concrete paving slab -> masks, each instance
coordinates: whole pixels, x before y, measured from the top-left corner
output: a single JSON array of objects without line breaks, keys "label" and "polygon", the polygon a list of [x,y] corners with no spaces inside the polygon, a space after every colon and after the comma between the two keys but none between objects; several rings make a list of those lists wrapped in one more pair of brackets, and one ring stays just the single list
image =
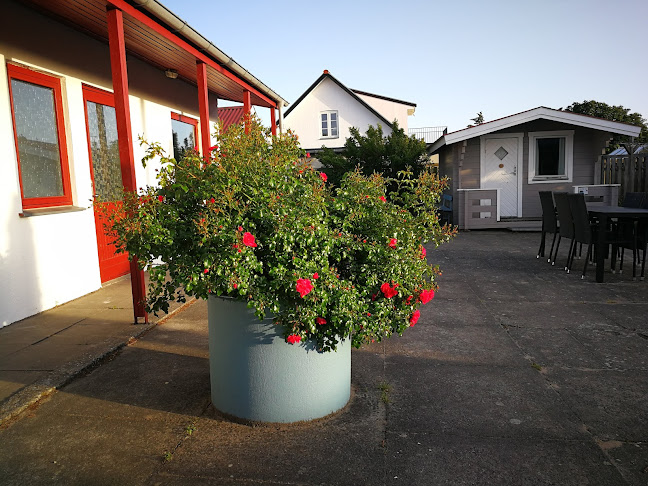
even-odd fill
[{"label": "concrete paving slab", "polygon": [[19,390],[35,382],[47,373],[44,371],[27,371],[23,370],[17,371],[2,370],[2,379],[0,379],[0,397],[6,397],[10,396]]},{"label": "concrete paving slab", "polygon": [[13,485],[17,486],[51,484],[82,485],[95,484],[144,484],[147,478],[162,465],[165,451],[173,450],[182,439],[189,418],[171,414],[151,420],[135,417],[106,416],[99,420],[94,416],[86,416],[81,409],[75,414],[57,414],[54,421],[45,402],[38,414],[33,414],[20,421],[20,427],[11,427],[2,432],[4,444],[9,443],[12,447],[3,447],[0,456],[0,475],[3,485]]},{"label": "concrete paving slab", "polygon": [[616,371],[612,370],[592,371],[550,369],[546,376],[554,386],[561,399],[569,409],[574,411],[590,433],[599,440],[613,440],[639,442],[648,442],[648,382],[645,371]]},{"label": "concrete paving slab", "polygon": [[[530,366],[516,368],[488,366],[478,366],[435,363],[429,360],[387,355],[386,360],[386,380],[393,387],[390,395],[388,432],[450,434],[467,437],[502,437],[583,440],[584,432],[576,416],[567,409],[540,373]],[[466,413],[466,404],[470,404],[470,413]]]},{"label": "concrete paving slab", "polygon": [[620,472],[629,484],[636,486],[645,486],[648,482],[648,442],[640,442],[598,441],[599,445],[614,462],[615,466]]},{"label": "concrete paving slab", "polygon": [[389,432],[387,436],[386,485],[475,485],[479,484],[532,486],[541,485],[616,485],[625,484],[623,478],[592,441],[552,440],[517,438],[488,438],[474,437],[466,438],[449,435],[405,434]]},{"label": "concrete paving slab", "polygon": [[600,369],[604,366],[600,358],[590,349],[582,344],[569,329],[511,327],[507,331],[530,362],[537,364],[544,370],[552,367],[575,369]]},{"label": "concrete paving slab", "polygon": [[419,322],[400,337],[394,337],[385,342],[385,352],[390,355],[396,355],[426,359],[434,362],[502,366],[523,366],[527,363],[519,349],[504,329],[486,315],[485,316],[481,305],[466,304],[459,313],[446,306],[433,307],[429,304],[423,308]]}]

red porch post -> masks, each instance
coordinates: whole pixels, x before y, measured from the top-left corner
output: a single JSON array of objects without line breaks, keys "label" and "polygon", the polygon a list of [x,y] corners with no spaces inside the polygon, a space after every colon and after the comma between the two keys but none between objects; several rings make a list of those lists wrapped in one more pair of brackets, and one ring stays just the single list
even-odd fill
[{"label": "red porch post", "polygon": [[277,134],[276,122],[275,107],[271,107],[270,109],[270,113],[271,121],[270,119],[271,127],[271,132],[273,136],[276,136]]},{"label": "red porch post", "polygon": [[196,61],[197,71],[197,82],[200,120],[201,128],[201,136],[202,154],[205,158],[209,156],[209,149],[211,145],[209,118],[209,104],[207,78],[207,64],[202,61],[198,60]]},{"label": "red porch post", "polygon": [[[133,192],[137,191],[135,172],[128,92],[128,82],[122,12],[121,10],[109,7],[107,11],[109,46],[112,77],[115,105],[122,178],[124,190]],[[137,261],[134,257],[130,264],[132,295],[135,323],[143,321],[148,323],[148,316],[145,310],[144,302],[146,293],[145,289],[144,272],[138,268]]]},{"label": "red porch post", "polygon": [[243,97],[244,105],[245,127],[245,132],[249,134],[250,126],[249,118],[251,111],[251,94],[249,90],[244,90]]}]

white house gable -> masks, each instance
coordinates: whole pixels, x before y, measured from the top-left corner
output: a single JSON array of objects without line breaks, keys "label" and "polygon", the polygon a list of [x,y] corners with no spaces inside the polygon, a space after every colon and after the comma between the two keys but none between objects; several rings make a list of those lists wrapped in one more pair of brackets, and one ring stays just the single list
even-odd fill
[{"label": "white house gable", "polygon": [[[331,148],[342,147],[349,134],[350,127],[358,127],[363,134],[368,129],[369,125],[375,126],[381,124],[385,133],[391,133],[391,128],[381,119],[369,110],[351,94],[343,89],[329,77],[325,77],[290,113],[285,116],[284,126],[294,131],[299,137],[301,146],[307,149],[317,149],[323,146]],[[322,115],[326,116],[324,128],[322,124]]]}]

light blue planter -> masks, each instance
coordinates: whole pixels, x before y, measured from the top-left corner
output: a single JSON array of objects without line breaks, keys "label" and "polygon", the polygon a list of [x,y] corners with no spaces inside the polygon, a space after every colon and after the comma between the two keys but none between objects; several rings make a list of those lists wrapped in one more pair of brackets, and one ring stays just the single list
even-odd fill
[{"label": "light blue planter", "polygon": [[210,296],[208,303],[210,371],[212,403],[217,410],[239,418],[252,421],[290,423],[323,417],[344,407],[350,399],[351,363],[351,345],[348,339],[339,345],[336,352],[318,353],[311,343],[291,344],[286,343],[279,328],[272,323],[272,319],[259,320],[244,302]]}]

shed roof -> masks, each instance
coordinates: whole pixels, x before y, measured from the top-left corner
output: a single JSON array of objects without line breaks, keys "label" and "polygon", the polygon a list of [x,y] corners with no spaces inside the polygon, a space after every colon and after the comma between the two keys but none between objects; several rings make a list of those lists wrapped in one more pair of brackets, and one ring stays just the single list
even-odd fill
[{"label": "shed roof", "polygon": [[633,125],[570,112],[543,107],[538,107],[533,109],[505,117],[468,128],[449,133],[438,139],[431,147],[432,152],[437,150],[443,146],[484,135],[539,119],[545,119],[588,128],[629,136],[638,136],[642,128]]}]

